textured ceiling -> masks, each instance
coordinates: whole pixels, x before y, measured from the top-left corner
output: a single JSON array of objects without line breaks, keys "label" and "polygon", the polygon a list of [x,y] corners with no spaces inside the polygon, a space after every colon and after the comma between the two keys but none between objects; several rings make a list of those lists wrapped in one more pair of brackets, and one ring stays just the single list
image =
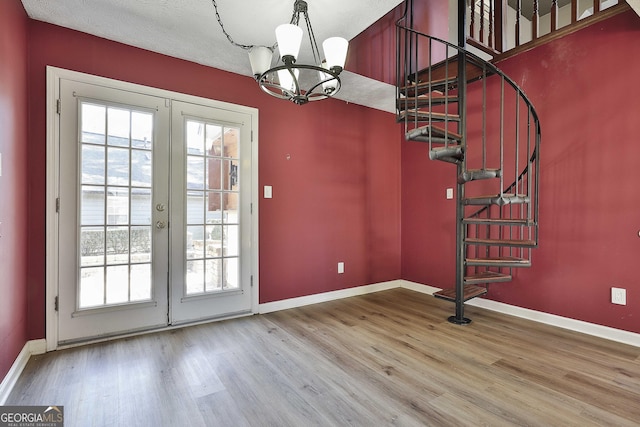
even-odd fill
[{"label": "textured ceiling", "polygon": [[[246,51],[230,44],[219,27],[211,0],[21,0],[30,18],[80,31],[141,48],[247,76],[252,75]],[[227,31],[237,43],[249,45],[273,45],[275,41],[274,29],[278,24],[290,22],[294,0],[217,0],[219,13]],[[340,36],[351,39],[403,1],[400,0],[307,0],[310,20],[318,43],[331,36]],[[391,112],[394,111],[394,90],[389,85],[346,72],[343,78],[343,86],[337,98]],[[308,40],[305,36],[301,50],[308,50]],[[302,51],[300,61],[311,61]]]}]

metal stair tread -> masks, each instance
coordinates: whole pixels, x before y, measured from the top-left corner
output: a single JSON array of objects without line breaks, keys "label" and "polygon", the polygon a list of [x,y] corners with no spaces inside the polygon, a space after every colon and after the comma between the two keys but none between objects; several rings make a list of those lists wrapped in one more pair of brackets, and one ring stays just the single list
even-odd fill
[{"label": "metal stair tread", "polygon": [[409,109],[401,112],[399,116],[400,119],[404,119],[405,116],[412,119],[416,119],[420,121],[436,121],[440,122],[445,121],[456,122],[460,121],[460,116],[456,114],[451,114],[436,112],[429,112],[421,111],[413,109]]},{"label": "metal stair tread", "polygon": [[458,183],[463,184],[470,181],[488,179],[499,178],[502,174],[502,170],[498,168],[486,168],[484,169],[468,169],[464,171],[459,175],[458,179]]},{"label": "metal stair tread", "polygon": [[[463,286],[463,302],[468,300],[482,295],[487,293],[487,289],[484,287],[473,285],[468,284]],[[456,288],[446,288],[433,294],[434,297],[450,301],[455,301],[456,297]]]},{"label": "metal stair tread", "polygon": [[489,195],[466,197],[464,200],[465,205],[488,205],[492,204],[501,206],[509,204],[518,204],[527,203],[531,200],[527,195],[521,194],[503,193],[505,194]]},{"label": "metal stair tread", "polygon": [[502,246],[517,247],[536,247],[537,245],[536,241],[532,240],[516,239],[491,239],[469,238],[464,239],[465,244],[470,245]]},{"label": "metal stair tread", "polygon": [[463,223],[471,225],[478,225],[482,224],[487,225],[494,225],[517,226],[535,226],[536,224],[533,220],[529,219],[517,219],[495,218],[464,218]]},{"label": "metal stair tread", "polygon": [[457,86],[457,79],[454,75],[454,77],[446,79],[445,78],[437,79],[433,79],[429,82],[420,82],[416,85],[415,83],[406,85],[399,88],[401,94],[410,97],[416,96],[416,94],[421,95],[426,94],[432,92],[438,91],[447,87],[448,86],[451,90]]},{"label": "metal stair tread", "polygon": [[429,152],[429,158],[432,160],[440,160],[453,163],[457,163],[462,158],[463,154],[463,147],[460,145],[446,145],[448,146],[436,147],[432,148]]},{"label": "metal stair tread", "polygon": [[[427,80],[430,76],[432,80],[444,82],[447,76],[449,81],[457,79],[458,69],[458,60],[459,56],[456,55],[452,57],[435,64],[431,65],[431,74],[429,74],[429,68],[418,71],[419,80]],[[485,69],[475,62],[467,61],[466,64],[466,76],[468,83],[482,78],[486,74],[486,78],[494,74],[493,69]]]},{"label": "metal stair tread", "polygon": [[466,258],[466,264],[470,266],[485,266],[508,267],[527,267],[531,266],[531,261],[527,258],[516,257],[506,256],[500,257],[472,258]]},{"label": "metal stair tread", "polygon": [[507,282],[512,280],[512,276],[508,274],[501,273],[490,271],[483,271],[475,274],[464,276],[464,283],[467,284],[493,283],[502,282]]},{"label": "metal stair tread", "polygon": [[427,107],[430,105],[434,106],[441,105],[449,103],[454,103],[458,102],[458,96],[450,95],[445,95],[435,92],[429,93],[431,94],[409,97],[401,97],[397,99],[397,105],[399,109],[402,109],[402,106],[408,106]]},{"label": "metal stair tread", "polygon": [[406,140],[413,140],[425,142],[429,142],[429,130],[431,130],[431,138],[437,140],[436,142],[444,143],[447,141],[456,141],[458,142],[462,140],[462,136],[459,134],[434,125],[427,125],[413,129],[406,133]]}]

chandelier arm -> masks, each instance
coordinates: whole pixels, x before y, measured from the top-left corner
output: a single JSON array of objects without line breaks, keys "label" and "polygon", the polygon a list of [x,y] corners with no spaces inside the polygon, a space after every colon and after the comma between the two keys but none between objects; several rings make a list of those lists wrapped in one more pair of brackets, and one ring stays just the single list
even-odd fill
[{"label": "chandelier arm", "polygon": [[282,88],[282,87],[275,83],[268,82],[264,82],[259,85],[263,91],[268,94],[279,99],[285,100],[289,100],[294,96],[291,94]]},{"label": "chandelier arm", "polygon": [[[331,78],[320,81],[308,89],[306,93],[307,97],[311,100],[317,100],[320,96],[324,97],[322,99],[332,96],[333,92],[337,92],[341,86],[341,82],[340,78],[336,76]],[[332,80],[337,80],[337,88],[330,92],[326,92],[322,89],[321,92],[322,93],[314,92],[317,88],[322,87],[323,83],[325,83]]]},{"label": "chandelier arm", "polygon": [[291,66],[287,66],[287,69],[292,78],[293,83],[295,87],[295,89],[294,94],[297,96],[301,95],[301,91],[300,86],[298,79],[298,78],[295,74]]}]

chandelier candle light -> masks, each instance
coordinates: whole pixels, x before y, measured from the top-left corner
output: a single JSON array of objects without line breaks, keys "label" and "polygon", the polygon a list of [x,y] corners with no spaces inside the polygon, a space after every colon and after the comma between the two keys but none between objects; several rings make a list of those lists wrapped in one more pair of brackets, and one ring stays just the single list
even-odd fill
[{"label": "chandelier candle light", "polygon": [[[281,99],[290,100],[299,106],[311,101],[325,99],[334,95],[340,90],[341,84],[339,76],[345,64],[348,47],[348,40],[340,37],[332,37],[325,40],[322,45],[326,60],[322,61],[309,18],[307,2],[302,0],[295,0],[293,14],[290,23],[278,26],[275,30],[277,44],[272,47],[239,45],[233,41],[225,31],[217,11],[217,4],[213,1],[220,26],[230,42],[249,51],[249,57],[253,74],[261,89],[268,94]],[[299,26],[300,20],[300,15],[303,15],[310,41],[314,64],[301,64],[297,62],[303,36],[303,29]],[[277,45],[281,60],[272,68],[273,53]]]}]

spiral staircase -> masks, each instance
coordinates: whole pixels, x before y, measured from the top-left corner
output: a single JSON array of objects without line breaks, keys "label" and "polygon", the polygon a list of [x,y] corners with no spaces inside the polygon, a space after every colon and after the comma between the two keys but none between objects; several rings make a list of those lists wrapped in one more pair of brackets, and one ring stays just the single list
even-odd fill
[{"label": "spiral staircase", "polygon": [[522,89],[498,68],[461,47],[416,31],[403,25],[403,19],[397,23],[397,120],[404,123],[406,140],[427,144],[430,159],[449,163],[457,168],[456,199],[456,282],[454,287],[437,292],[434,296],[455,302],[457,312],[448,320],[459,325],[471,322],[464,315],[464,301],[486,294],[489,284],[512,281],[518,269],[531,266],[532,251],[538,244],[538,204],[540,125],[536,111]]}]

